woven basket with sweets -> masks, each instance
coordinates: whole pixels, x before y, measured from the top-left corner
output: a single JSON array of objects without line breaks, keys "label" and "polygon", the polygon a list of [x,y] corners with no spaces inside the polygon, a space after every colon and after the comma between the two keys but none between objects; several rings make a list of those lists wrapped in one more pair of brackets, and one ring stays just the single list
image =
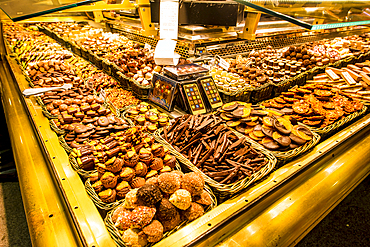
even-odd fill
[{"label": "woven basket with sweets", "polygon": [[[201,188],[200,194],[195,195],[192,190],[184,189],[179,189],[171,193],[168,200],[162,194],[161,185],[148,184],[127,195],[127,199],[123,201],[120,205],[107,213],[105,220],[106,227],[112,238],[118,246],[123,247],[139,244],[138,246],[151,246],[172,234],[190,222],[202,217],[205,214],[215,207],[217,203],[216,198],[208,186],[203,184],[204,188]],[[189,181],[189,178],[195,178],[194,173],[184,174],[178,181],[183,180]],[[156,201],[155,205],[150,204]]]},{"label": "woven basket with sweets", "polygon": [[267,151],[260,145],[250,142],[245,138],[240,138],[227,127],[218,116],[210,115],[194,115],[196,116],[186,115],[175,119],[172,125],[156,132],[156,140],[164,144],[171,145],[170,152],[183,164],[185,169],[201,173],[207,183],[221,200],[225,199],[245,188],[252,183],[269,173],[274,167],[276,163],[276,159],[271,153]]}]

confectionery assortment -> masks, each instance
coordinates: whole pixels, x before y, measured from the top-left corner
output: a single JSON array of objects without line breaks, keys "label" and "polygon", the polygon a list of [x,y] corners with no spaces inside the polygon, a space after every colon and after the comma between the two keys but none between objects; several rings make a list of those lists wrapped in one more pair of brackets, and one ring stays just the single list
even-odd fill
[{"label": "confectionery assortment", "polygon": [[347,67],[339,69],[330,67],[326,67],[325,73],[314,76],[313,80],[306,81],[309,83],[324,83],[329,84],[341,90],[343,93],[351,98],[359,100],[368,103],[370,100],[370,61],[368,60],[362,63],[357,63],[353,65],[347,65]]},{"label": "confectionery assortment", "polygon": [[[363,109],[363,102],[370,102],[370,61],[351,64],[340,68],[334,63],[348,57],[369,51],[369,35],[365,34],[319,41],[277,49],[268,46],[262,50],[251,52],[246,56],[225,59],[230,65],[228,71],[216,66],[209,70],[219,90],[226,92],[235,92],[272,83],[276,85],[315,67],[320,67],[330,64],[323,73],[316,75],[303,86],[296,86],[276,97],[257,105],[236,101],[227,103],[211,114],[203,115],[183,115],[174,119],[146,102],[141,102],[130,92],[119,87],[116,80],[88,62],[65,49],[49,37],[37,31],[13,23],[4,27],[7,40],[33,86],[38,87],[60,86],[66,83],[74,85],[70,90],[54,90],[45,93],[39,98],[52,117],[53,124],[63,132],[63,139],[71,149],[70,159],[74,159],[79,169],[89,174],[90,186],[101,202],[108,204],[119,201],[124,202],[110,212],[113,223],[127,246],[144,246],[158,242],[179,227],[202,216],[214,202],[211,196],[205,189],[205,182],[211,180],[222,186],[232,185],[250,178],[264,168],[270,162],[264,150],[286,152],[303,146],[312,140],[315,129],[322,129],[350,115]],[[153,72],[162,72],[162,68],[154,63],[153,53],[119,34],[114,34],[86,25],[74,23],[50,23],[41,25],[98,57],[118,66],[123,75],[143,86],[150,86]],[[182,67],[170,67],[163,69],[179,76],[202,72],[202,67],[189,65]],[[178,170],[176,156],[189,168],[189,163],[196,172],[184,173]],[[106,102],[110,103],[117,109],[125,109],[122,118],[113,113]],[[159,135],[169,146],[156,142],[154,135]]]},{"label": "confectionery assortment", "polygon": [[271,82],[276,84],[300,74],[316,66],[320,67],[332,63],[349,56],[353,55],[353,52],[365,52],[369,50],[369,42],[368,35],[365,34],[360,36],[356,35],[342,38],[337,38],[333,40],[324,40],[312,42],[297,46],[291,46],[277,50],[269,46],[262,50],[250,52],[247,58],[237,54],[236,58],[229,58],[225,59],[230,65],[229,70],[226,71],[218,67],[213,68],[210,73],[213,77],[219,89],[228,92],[234,92],[248,88],[258,87]]},{"label": "confectionery assortment", "polygon": [[225,104],[220,108],[216,114],[220,116],[227,126],[234,128],[240,133],[261,144],[268,150],[273,150],[284,151],[291,150],[303,145],[312,139],[312,132],[307,127],[298,124],[296,119],[291,116],[292,110],[288,108],[277,109],[273,108],[266,108],[259,106],[255,106],[247,103],[239,102],[233,102]]},{"label": "confectionery assortment", "polygon": [[131,105],[135,105],[139,104],[140,100],[139,100],[133,95],[131,91],[128,91],[121,88],[115,87],[113,88],[109,88],[105,89],[105,91],[106,97],[109,102],[113,104],[113,106],[117,108],[117,109],[121,109],[127,106]]},{"label": "confectionery assortment", "polygon": [[343,94],[343,92],[326,83],[314,83],[312,84],[307,84],[303,86],[291,88],[287,92],[283,92],[281,96],[274,98],[263,103],[264,107],[271,107],[279,109],[285,109],[285,114],[289,115],[298,121],[312,127],[323,128],[348,115],[362,109],[364,104],[359,100],[353,99]]},{"label": "confectionery assortment", "polygon": [[120,68],[122,73],[129,78],[131,78],[143,86],[147,86],[151,85],[152,75],[154,71],[159,72],[161,71],[161,67],[155,65],[154,60],[153,53],[139,46],[139,43],[134,43],[122,35],[105,32],[101,29],[94,28],[88,25],[80,26],[75,24],[61,23],[50,23],[45,26],[61,35],[68,33],[67,30],[71,30],[74,35],[64,36],[67,40],[73,41],[78,45],[86,50],[90,50],[91,51],[103,59],[105,59],[115,64]]},{"label": "confectionery assortment", "polygon": [[161,128],[168,125],[169,123],[169,118],[167,114],[165,113],[161,113],[155,108],[149,104],[145,102],[143,102],[135,106],[130,107],[126,110],[126,114],[125,116],[133,121],[134,125],[145,126],[148,131],[153,133],[154,132],[159,128]]},{"label": "confectionery assortment", "polygon": [[143,127],[133,127],[123,131],[112,133],[103,139],[90,141],[73,149],[72,154],[76,159],[76,161],[80,168],[87,171],[96,169],[96,172],[90,175],[90,180],[92,187],[98,195],[101,200],[106,203],[111,203],[119,199],[123,199],[130,190],[139,188],[146,183],[152,183],[160,175],[174,170],[176,166],[176,160],[161,144],[155,143],[153,138],[143,131]]},{"label": "confectionery assortment", "polygon": [[119,230],[123,240],[127,246],[144,246],[150,243],[155,243],[160,241],[166,233],[176,228],[185,222],[189,222],[201,217],[212,203],[212,199],[208,193],[204,190],[205,181],[200,174],[193,172],[184,174],[178,171],[173,171],[160,174],[156,182],[148,183],[137,189],[131,191],[126,195],[125,202],[114,210],[111,217],[115,227]]},{"label": "confectionery assortment", "polygon": [[218,182],[222,184],[230,184],[249,177],[254,173],[259,171],[262,167],[266,165],[268,161],[262,153],[256,150],[243,138],[239,138],[226,126],[222,123],[222,119],[213,115],[185,115],[175,119],[175,121],[171,126],[164,128],[162,137],[195,166],[205,174]]}]

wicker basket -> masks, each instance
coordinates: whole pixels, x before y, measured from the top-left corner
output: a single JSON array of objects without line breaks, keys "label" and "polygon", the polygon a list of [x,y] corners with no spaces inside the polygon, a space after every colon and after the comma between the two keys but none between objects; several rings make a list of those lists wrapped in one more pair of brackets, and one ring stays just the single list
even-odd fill
[{"label": "wicker basket", "polygon": [[142,100],[148,99],[148,97],[150,89],[152,89],[152,85],[144,86],[141,85],[136,81],[132,79],[129,79],[129,83],[131,86],[132,90],[137,98],[141,99]]},{"label": "wicker basket", "polygon": [[82,58],[83,58],[88,61],[89,61],[89,54],[88,50],[85,49],[81,47],[81,54]]},{"label": "wicker basket", "polygon": [[81,48],[74,42],[72,40],[71,44],[72,44],[71,48],[73,53],[81,57],[82,56],[81,52]]},{"label": "wicker basket", "polygon": [[323,138],[334,132],[335,132],[341,127],[359,117],[364,114],[367,110],[367,107],[364,105],[362,109],[359,111],[353,113],[345,117],[344,117],[330,125],[326,126],[327,127],[321,128],[309,127],[310,129],[318,134]]},{"label": "wicker basket", "polygon": [[59,136],[58,139],[60,144],[65,150],[68,154],[72,152],[72,148],[70,147],[69,146],[66,142],[64,138],[64,136]]},{"label": "wicker basket", "polygon": [[[85,183],[85,188],[92,201],[93,201],[98,208],[105,210],[110,210],[112,209],[123,202],[123,199],[116,201],[112,203],[106,203],[101,200],[98,195],[93,188],[90,182],[90,179],[87,179]],[[180,170],[181,172],[181,168],[178,162],[176,161],[175,171],[176,170]],[[88,176],[91,172],[90,173],[81,169],[79,171],[75,170],[80,173],[84,171]],[[76,165],[78,166],[77,162]]]},{"label": "wicker basket", "polygon": [[102,68],[105,73],[109,75],[113,74],[111,72],[111,61],[110,63],[107,59],[103,59],[102,62]]},{"label": "wicker basket", "polygon": [[73,170],[74,170],[85,179],[88,179],[92,173],[96,172],[97,170],[93,169],[95,170],[86,171],[80,168],[80,167],[77,162],[77,159],[71,154],[69,154],[69,161]]},{"label": "wicker basket", "polygon": [[132,90],[129,80],[129,78],[124,75],[121,71],[119,71],[115,74],[117,74],[117,79],[120,84],[121,87],[126,90]]},{"label": "wicker basket", "polygon": [[93,61],[94,65],[100,69],[104,68],[101,66],[103,66],[102,63],[102,58],[96,54],[94,52],[93,57]]},{"label": "wicker basket", "polygon": [[184,166],[185,171],[192,171],[200,173],[204,178],[206,183],[210,186],[217,197],[221,202],[237,193],[243,189],[244,189],[254,182],[260,179],[272,171],[275,166],[277,161],[275,157],[271,153],[266,150],[260,145],[253,142],[249,142],[253,148],[263,153],[268,160],[268,163],[261,169],[256,173],[252,174],[252,176],[231,184],[221,184],[206,175],[202,172],[194,165],[180,153],[176,150],[166,141],[161,137],[162,130],[158,130],[154,136],[157,142],[161,143],[169,148],[171,154],[175,156]]},{"label": "wicker basket", "polygon": [[[278,165],[280,166],[290,161],[296,157],[306,152],[312,148],[317,145],[320,140],[320,135],[312,131],[313,135],[312,139],[310,141],[299,147],[285,152],[277,151],[270,151],[277,159]],[[244,135],[235,130],[231,128],[230,128],[238,137],[242,137],[246,135]],[[251,142],[256,143],[255,141],[248,138]],[[309,127],[305,125],[300,123],[299,124],[304,126],[308,128]]]},{"label": "wicker basket", "polygon": [[273,94],[274,85],[271,83],[267,83],[261,86],[262,87],[253,88],[251,94],[251,98],[250,102],[255,103],[271,98]]},{"label": "wicker basket", "polygon": [[227,92],[219,89],[219,93],[223,103],[227,103],[235,101],[250,102],[252,91],[254,89],[250,88],[244,88],[246,89],[236,91],[234,92]]},{"label": "wicker basket", "polygon": [[49,121],[49,125],[52,130],[58,135],[64,135],[66,134],[65,130],[63,130],[57,127],[55,123],[51,118]]},{"label": "wicker basket", "polygon": [[[108,231],[118,247],[127,247],[123,241],[121,235],[119,231],[115,226],[112,220],[112,216],[115,210],[119,205],[117,205],[117,206],[108,212],[104,221]],[[217,205],[217,201],[215,196],[212,192],[210,188],[207,186],[205,186],[204,190],[211,196],[212,200],[212,204],[205,209],[205,213],[209,212],[212,209]],[[188,221],[183,221],[181,224],[174,229],[165,233],[163,237],[164,238],[168,237],[169,236],[189,223]],[[154,245],[155,244],[148,244],[146,247]],[[124,199],[122,203],[123,205],[124,201]],[[156,244],[160,244],[160,242]]]}]

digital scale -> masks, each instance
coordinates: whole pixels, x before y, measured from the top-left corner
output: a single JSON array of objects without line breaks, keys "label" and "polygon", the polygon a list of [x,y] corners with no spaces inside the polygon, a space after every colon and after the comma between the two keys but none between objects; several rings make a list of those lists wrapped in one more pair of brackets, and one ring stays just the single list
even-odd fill
[{"label": "digital scale", "polygon": [[196,78],[196,77],[190,80],[175,80],[170,74],[162,75],[155,73],[152,80],[153,84],[153,89],[150,90],[148,99],[168,111],[172,111],[175,106],[181,110],[190,114],[196,115],[197,114],[203,114],[214,110],[223,105],[223,103],[216,86],[211,76],[204,76]]}]

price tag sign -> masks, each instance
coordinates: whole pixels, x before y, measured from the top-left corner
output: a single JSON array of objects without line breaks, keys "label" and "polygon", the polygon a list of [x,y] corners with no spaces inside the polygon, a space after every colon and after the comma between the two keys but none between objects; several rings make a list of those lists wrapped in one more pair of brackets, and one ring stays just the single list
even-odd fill
[{"label": "price tag sign", "polygon": [[151,48],[151,45],[146,43],[145,42],[144,49],[148,49],[150,52]]},{"label": "price tag sign", "polygon": [[222,58],[218,55],[216,55],[215,61],[216,59],[216,64],[219,65],[219,66],[227,71],[228,71],[228,70],[230,66],[230,65],[226,60]]},{"label": "price tag sign", "polygon": [[175,49],[177,41],[168,39],[164,39],[166,40],[159,40],[155,49],[154,56],[155,63],[158,65],[177,65],[179,61],[180,55],[176,53],[175,54]]},{"label": "price tag sign", "polygon": [[178,20],[179,4],[178,0],[161,0],[160,3],[160,39],[174,39],[174,40],[178,38]]}]

